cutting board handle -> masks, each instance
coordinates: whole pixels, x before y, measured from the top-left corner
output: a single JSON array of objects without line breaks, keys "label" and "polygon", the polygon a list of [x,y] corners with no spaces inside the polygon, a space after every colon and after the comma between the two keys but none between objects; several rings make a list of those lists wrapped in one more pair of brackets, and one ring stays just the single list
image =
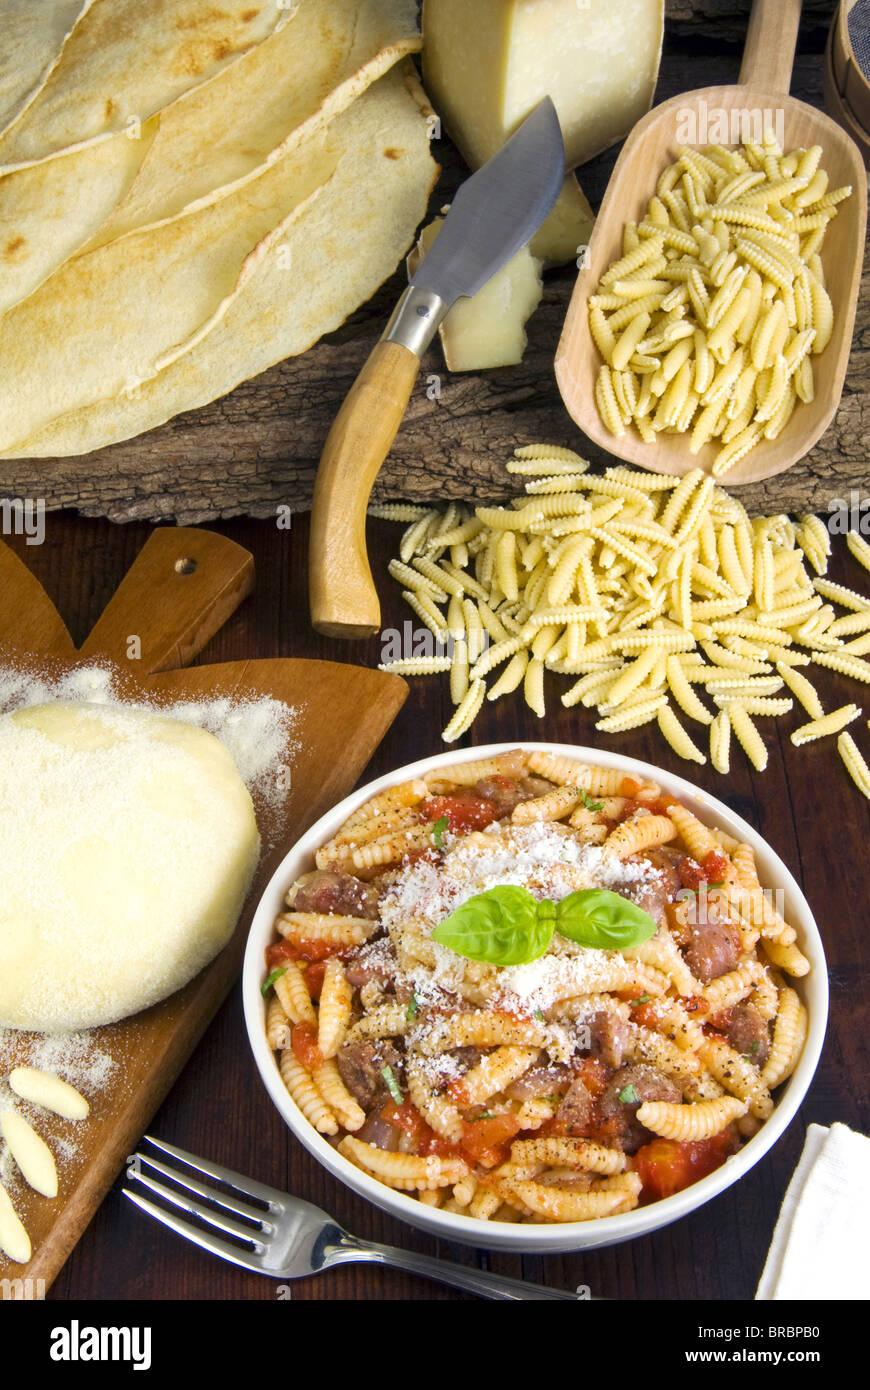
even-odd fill
[{"label": "cutting board handle", "polygon": [[80,650],[80,657],[110,659],[137,678],[189,664],[252,589],[254,580],[253,556],[247,550],[219,534],[202,529],[166,527],[153,531]]},{"label": "cutting board handle", "polygon": [[0,650],[25,652],[29,656],[53,656],[70,660],[76,655],[73,641],[57,610],[37,578],[7,544],[0,540]]},{"label": "cutting board handle", "polygon": [[312,507],[309,570],[310,619],[317,630],[329,636],[351,638],[372,636],[380,628],[380,608],[367,557],[365,535],[366,510],[373,483],[393,442],[408,403],[421,363],[416,353],[396,341],[381,340],[373,350],[344,401],[328,435],[317,473]]},{"label": "cutting board handle", "polygon": [[787,94],[790,88],[794,57],[801,16],[802,0],[754,0],[739,78],[740,85],[775,94]]}]

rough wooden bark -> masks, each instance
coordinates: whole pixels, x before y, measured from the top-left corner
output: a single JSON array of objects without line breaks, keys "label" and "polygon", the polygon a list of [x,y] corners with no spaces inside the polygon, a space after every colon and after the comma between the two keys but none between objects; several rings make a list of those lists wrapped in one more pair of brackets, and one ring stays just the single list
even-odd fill
[{"label": "rough wooden bark", "polygon": [[[82,457],[0,462],[0,496],[44,498],[49,509],[69,508],[119,521],[173,519],[185,524],[238,515],[270,516],[283,506],[298,512],[310,506],[316,462],[332,420],[379,334],[406,280],[401,272],[340,329],[299,358],[290,359],[201,410],[187,413],[137,438]],[[503,466],[516,444],[544,440],[575,447],[602,466],[611,460],[577,431],[562,405],[553,374],[553,359],[573,282],[572,267],[548,275],[543,302],[528,324],[529,346],[521,366],[455,376],[445,371],[438,347],[428,353],[409,410],[373,496],[424,501],[452,498],[505,499],[517,489]],[[866,258],[851,360],[843,398],[836,420],[807,458],[777,478],[741,489],[742,498],[753,511],[825,511],[830,498],[870,491],[866,441],[870,438],[870,258]],[[668,43],[656,98],[663,100],[686,88],[688,70],[695,86],[734,82],[740,58],[734,49],[686,59],[686,45]],[[792,93],[821,106],[821,58],[805,52],[796,61]],[[594,207],[600,202],[617,152],[611,151],[583,168],[580,179]],[[435,152],[445,169],[431,206],[438,209],[466,173],[445,140]]]}]

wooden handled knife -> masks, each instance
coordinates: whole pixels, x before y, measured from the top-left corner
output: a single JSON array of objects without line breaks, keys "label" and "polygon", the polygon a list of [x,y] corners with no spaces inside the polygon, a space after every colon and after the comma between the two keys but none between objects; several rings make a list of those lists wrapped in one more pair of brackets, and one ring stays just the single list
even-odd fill
[{"label": "wooden handled knife", "polygon": [[330,429],[318,468],[313,501],[309,569],[310,610],[314,627],[327,635],[351,638],[373,635],[380,627],[380,609],[366,554],[365,519],[370,491],[402,421],[425,352],[446,313],[458,298],[474,295],[530,239],[554,206],[564,178],[564,150],[558,118],[552,101],[545,97],[500,151],[461,185],[437,237],[399,301],[380,341],[370,354]]}]

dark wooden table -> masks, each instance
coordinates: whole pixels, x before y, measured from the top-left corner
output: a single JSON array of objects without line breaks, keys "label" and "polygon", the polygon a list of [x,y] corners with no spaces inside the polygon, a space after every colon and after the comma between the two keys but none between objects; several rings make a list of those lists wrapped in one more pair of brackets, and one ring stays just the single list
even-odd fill
[{"label": "dark wooden table", "polygon": [[[596,734],[593,711],[562,709],[556,695],[565,679],[553,678],[547,717],[541,722],[515,697],[485,708],[464,744],[537,737],[613,748],[685,775],[728,803],[768,840],[801,882],[825,940],[832,988],[831,1021],[820,1068],[801,1112],[774,1149],[743,1180],[690,1217],[641,1240],[588,1254],[523,1258],[449,1246],[385,1216],[326,1174],[287,1130],[268,1098],[249,1054],[238,987],[213,1022],[151,1127],[155,1135],[316,1202],[359,1235],[570,1289],[584,1283],[597,1295],[620,1300],[717,1300],[753,1298],[785,1188],[800,1154],[807,1124],[839,1120],[865,1132],[870,1128],[867,1077],[870,1072],[870,940],[866,927],[867,844],[870,839],[870,808],[850,783],[829,741],[794,750],[787,735],[800,718],[762,722],[771,757],[765,774],[754,773],[738,750],[730,778],[680,762],[648,728],[617,736]],[[217,1261],[157,1226],[122,1199],[118,1182],[51,1290],[55,1299],[173,1300],[178,1299],[275,1300],[275,1283]],[[300,516],[288,533],[267,521],[237,520],[216,525],[254,553],[258,576],[255,591],[200,657],[202,662],[261,656],[321,657],[373,665],[379,661],[379,639],[349,645],[316,636],[308,623],[306,575],[307,519]],[[79,641],[97,616],[150,531],[56,512],[48,517],[45,544],[31,547],[13,537],[14,546],[41,579]],[[412,681],[408,701],[368,768],[367,778],[442,749],[440,732],[450,714],[445,676]],[[350,1266],[292,1285],[292,1299],[462,1299],[463,1295],[405,1274],[363,1266]],[[372,561],[382,598],[384,627],[399,625],[408,613],[385,569],[401,529],[373,521],[370,525]],[[833,673],[813,672],[827,709],[862,697],[860,689]],[[860,588],[870,587],[838,537],[831,577]],[[869,739],[862,719],[856,739],[866,752]]]}]

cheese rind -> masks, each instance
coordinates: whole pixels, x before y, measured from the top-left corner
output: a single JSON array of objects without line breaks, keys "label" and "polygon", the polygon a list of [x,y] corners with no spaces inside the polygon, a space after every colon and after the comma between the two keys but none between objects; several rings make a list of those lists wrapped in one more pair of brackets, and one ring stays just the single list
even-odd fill
[{"label": "cheese rind", "polygon": [[[446,365],[449,371],[469,371],[517,364],[521,361],[527,342],[524,324],[539,303],[542,295],[541,272],[542,262],[525,246],[473,296],[459,299],[449,311],[439,330]],[[412,273],[437,236],[443,219],[437,218],[422,230],[417,245],[408,259],[408,271]]]},{"label": "cheese rind", "polygon": [[664,0],[527,0],[423,0],[423,70],[427,92],[468,163],[475,169],[497,151],[523,118],[547,95],[552,97],[562,126],[568,168],[581,164],[624,137],[651,105],[658,73],[664,25]]}]

